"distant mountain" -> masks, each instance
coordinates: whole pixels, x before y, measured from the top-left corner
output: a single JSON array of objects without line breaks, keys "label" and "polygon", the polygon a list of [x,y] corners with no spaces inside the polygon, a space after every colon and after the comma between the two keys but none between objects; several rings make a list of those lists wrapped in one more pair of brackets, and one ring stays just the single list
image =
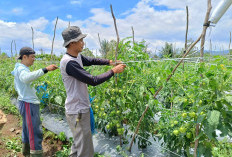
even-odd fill
[{"label": "distant mountain", "polygon": [[210,53],[212,55],[227,55],[229,52],[229,50],[216,51],[212,51],[206,50],[203,52],[208,53]]}]

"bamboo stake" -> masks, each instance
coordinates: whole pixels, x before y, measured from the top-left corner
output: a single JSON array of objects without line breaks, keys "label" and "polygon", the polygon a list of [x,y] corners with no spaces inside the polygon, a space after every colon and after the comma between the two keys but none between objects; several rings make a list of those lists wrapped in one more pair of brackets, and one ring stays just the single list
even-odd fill
[{"label": "bamboo stake", "polygon": [[[200,35],[196,41],[189,47],[188,51],[184,54],[182,58],[179,62],[175,67],[172,72],[168,77],[166,80],[166,84],[174,74],[176,70],[183,61],[186,56],[187,56],[190,51],[200,40],[202,35]],[[136,130],[133,136],[132,140],[130,144],[129,150],[131,153],[131,149],[133,145],[133,142],[137,133],[138,133],[141,122],[143,120],[144,116],[147,111],[149,107],[148,105],[145,110],[139,120],[138,124],[136,128]],[[162,90],[163,86],[161,86],[156,92],[153,97],[156,98],[156,97],[161,90]]]},{"label": "bamboo stake", "polygon": [[56,32],[56,28],[58,20],[58,16],[57,16],[54,30],[54,34],[52,43],[51,56],[51,60],[53,60],[53,48],[55,37]]},{"label": "bamboo stake", "polygon": [[68,26],[69,28],[70,26],[70,20]]},{"label": "bamboo stake", "polygon": [[[112,5],[110,5],[111,11],[112,16],[114,21],[114,25],[117,37],[117,42],[115,54],[115,64],[117,61],[118,49],[119,41],[119,39],[120,41],[117,27],[116,20],[116,19],[114,15]],[[122,146],[122,137],[120,134],[120,146]],[[115,83],[117,86],[117,75],[115,75]]]},{"label": "bamboo stake", "polygon": [[32,33],[32,41],[33,51],[34,49],[34,31],[33,27],[31,27]]}]

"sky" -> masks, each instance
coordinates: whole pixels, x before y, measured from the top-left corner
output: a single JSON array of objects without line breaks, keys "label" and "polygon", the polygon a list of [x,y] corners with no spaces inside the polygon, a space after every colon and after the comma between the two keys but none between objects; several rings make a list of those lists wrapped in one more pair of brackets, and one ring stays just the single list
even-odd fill
[{"label": "sky", "polygon": [[[16,44],[16,51],[19,52],[20,48],[24,46],[28,46],[32,47],[32,33],[31,26],[34,30],[34,42],[35,50],[38,51],[41,49],[47,53],[51,53],[52,42],[55,22],[57,17],[59,18],[57,26],[54,47],[54,53],[58,55],[65,53],[66,49],[62,47],[63,44],[62,31],[67,28],[69,23],[75,26],[79,26],[84,34],[88,34],[85,39],[86,45],[89,49],[96,53],[97,49],[100,49],[98,37],[99,32],[101,40],[117,40],[113,20],[110,10],[110,4],[112,4],[117,23],[120,39],[132,36],[132,32],[131,27],[133,26],[136,41],[146,40],[149,50],[154,53],[158,53],[164,46],[165,42],[172,43],[175,48],[184,48],[186,25],[186,5],[189,9],[189,27],[188,38],[196,40],[201,33],[205,15],[207,8],[207,0],[127,0],[76,0],[48,0],[44,1],[32,0],[7,0],[0,0],[0,45],[1,51],[10,54],[12,39]],[[228,50],[229,45],[230,33],[232,30],[232,7],[230,7],[214,28],[210,27],[207,32],[206,39],[205,49],[209,49],[209,43],[211,39],[213,50]],[[221,0],[212,0],[212,12]]]}]

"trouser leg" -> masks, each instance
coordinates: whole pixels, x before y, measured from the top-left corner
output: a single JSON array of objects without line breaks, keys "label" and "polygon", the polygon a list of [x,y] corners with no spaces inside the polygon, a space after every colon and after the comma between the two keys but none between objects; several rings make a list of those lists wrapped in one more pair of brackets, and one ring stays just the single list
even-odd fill
[{"label": "trouser leg", "polygon": [[27,127],[29,141],[30,147],[31,152],[37,151],[38,153],[42,152],[42,141],[43,137],[42,132],[42,128],[40,119],[39,106],[40,105],[28,103],[24,102],[25,106],[25,110],[26,124],[26,129]]},{"label": "trouser leg", "polygon": [[69,126],[73,135],[73,139],[74,141],[72,146],[71,149],[70,157],[93,157],[94,155],[94,151],[92,137],[90,123],[90,112],[86,113],[82,113],[81,116],[81,120],[80,118],[79,122],[76,122],[78,115],[66,115]]},{"label": "trouser leg", "polygon": [[29,157],[30,155],[30,148],[29,141],[28,132],[26,120],[26,116],[25,112],[26,114],[25,103],[23,101],[19,101],[18,107],[19,109],[19,111],[22,117],[22,153],[25,157]]}]

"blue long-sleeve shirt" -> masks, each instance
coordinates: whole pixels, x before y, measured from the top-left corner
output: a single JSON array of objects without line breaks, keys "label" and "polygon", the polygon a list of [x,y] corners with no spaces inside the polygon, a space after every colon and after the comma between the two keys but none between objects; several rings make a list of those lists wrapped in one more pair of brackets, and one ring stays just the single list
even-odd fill
[{"label": "blue long-sleeve shirt", "polygon": [[32,72],[30,71],[28,67],[21,63],[16,63],[15,66],[14,70],[12,71],[12,75],[14,75],[14,82],[15,90],[17,91],[18,95],[18,100],[24,101],[30,103],[36,104],[40,104],[40,102],[37,96],[36,95],[36,91],[32,86],[31,88],[31,83],[38,78],[43,75],[47,72],[46,68],[37,70]]}]

